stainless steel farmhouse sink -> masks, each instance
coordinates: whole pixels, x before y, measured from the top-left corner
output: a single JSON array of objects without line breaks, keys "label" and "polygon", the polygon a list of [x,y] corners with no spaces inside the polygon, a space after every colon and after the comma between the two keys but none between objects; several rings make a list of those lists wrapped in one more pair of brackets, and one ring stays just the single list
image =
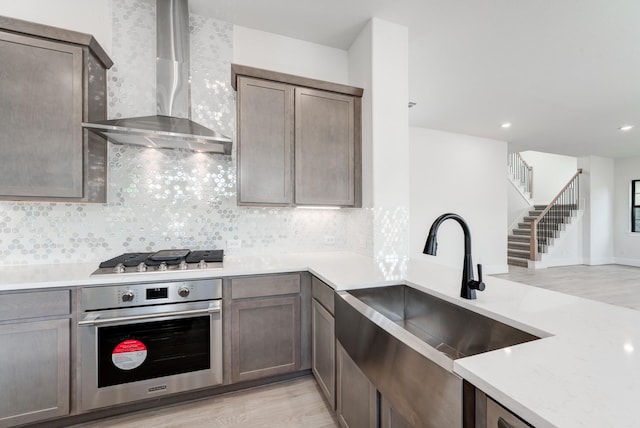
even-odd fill
[{"label": "stainless steel farmhouse sink", "polygon": [[[464,393],[463,380],[453,372],[453,360],[507,347],[538,339],[538,337],[490,318],[404,285],[392,286],[337,292],[335,299],[336,338],[349,355],[396,411],[413,426],[428,427],[451,427],[474,426],[467,419],[473,417],[473,410],[462,410],[474,404],[465,402],[473,399],[473,393],[468,391]],[[463,400],[463,395],[472,395]]]}]

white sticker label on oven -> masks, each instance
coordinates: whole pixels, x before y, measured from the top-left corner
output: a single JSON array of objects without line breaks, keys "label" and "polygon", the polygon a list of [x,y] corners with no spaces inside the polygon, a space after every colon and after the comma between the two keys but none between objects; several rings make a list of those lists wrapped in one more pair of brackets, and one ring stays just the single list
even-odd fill
[{"label": "white sticker label on oven", "polygon": [[122,370],[131,370],[140,366],[145,360],[147,356],[147,348],[141,341],[133,339],[129,339],[119,343],[112,352],[112,361],[115,366]]}]

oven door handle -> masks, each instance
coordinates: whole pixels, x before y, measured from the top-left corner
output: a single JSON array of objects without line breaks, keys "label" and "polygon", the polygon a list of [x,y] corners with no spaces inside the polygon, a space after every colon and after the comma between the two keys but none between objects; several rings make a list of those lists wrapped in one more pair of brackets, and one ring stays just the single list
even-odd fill
[{"label": "oven door handle", "polygon": [[104,319],[99,319],[99,315],[92,319],[83,320],[78,322],[78,326],[94,326],[140,320],[181,316],[185,316],[205,314],[220,313],[220,307],[212,307],[210,308],[178,311],[159,313],[135,315],[122,317],[116,317]]}]

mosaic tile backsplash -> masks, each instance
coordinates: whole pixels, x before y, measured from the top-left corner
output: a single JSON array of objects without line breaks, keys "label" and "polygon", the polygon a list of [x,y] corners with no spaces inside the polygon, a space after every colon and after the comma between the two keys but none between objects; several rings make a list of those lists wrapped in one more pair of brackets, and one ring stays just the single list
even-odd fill
[{"label": "mosaic tile backsplash", "polygon": [[[0,202],[0,265],[93,262],[107,259],[124,252],[153,251],[169,248],[226,248],[226,240],[241,240],[241,249],[226,250],[227,254],[259,254],[278,252],[334,251],[345,250],[373,256],[374,209],[353,209],[325,211],[283,208],[279,209],[237,207],[236,201],[235,151],[229,156],[109,144],[108,204],[82,204],[15,202]],[[113,21],[113,59],[115,64],[108,74],[109,118],[155,115],[155,2],[147,0],[114,0],[112,5]],[[193,14],[191,22],[192,119],[232,137],[235,133],[235,94],[230,85],[230,63],[233,51],[233,25]],[[387,224],[393,233],[395,221],[406,222],[399,212],[398,217],[376,214],[377,223]],[[397,245],[389,235],[389,246]]]}]

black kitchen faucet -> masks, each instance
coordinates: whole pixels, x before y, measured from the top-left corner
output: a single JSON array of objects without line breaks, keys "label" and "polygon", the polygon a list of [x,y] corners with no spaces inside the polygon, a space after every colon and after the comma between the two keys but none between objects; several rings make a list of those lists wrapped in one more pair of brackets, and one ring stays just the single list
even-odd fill
[{"label": "black kitchen faucet", "polygon": [[438,229],[443,222],[448,219],[452,219],[457,221],[463,229],[464,237],[464,249],[463,272],[460,296],[466,299],[476,299],[476,294],[475,290],[484,291],[485,285],[482,279],[482,265],[478,263],[478,281],[474,280],[473,275],[473,266],[471,252],[471,239],[469,227],[465,221],[460,215],[453,213],[445,213],[437,218],[433,223],[430,229],[423,253],[435,256],[437,251],[437,233]]}]

